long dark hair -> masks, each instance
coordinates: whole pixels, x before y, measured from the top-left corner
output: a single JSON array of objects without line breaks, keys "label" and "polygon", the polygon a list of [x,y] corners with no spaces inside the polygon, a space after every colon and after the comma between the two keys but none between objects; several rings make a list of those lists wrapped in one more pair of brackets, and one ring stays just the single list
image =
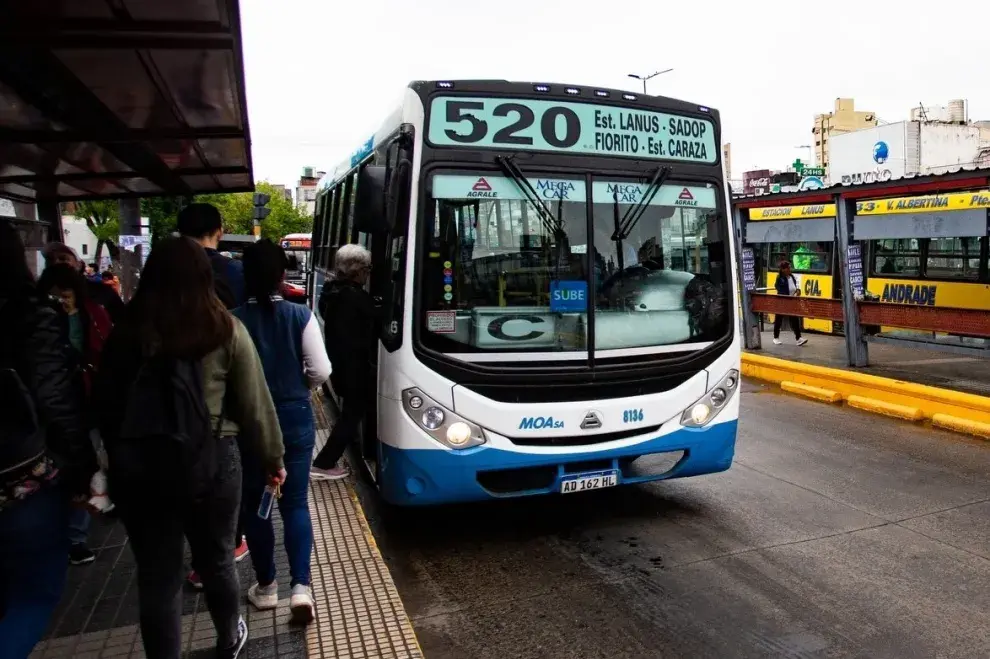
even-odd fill
[{"label": "long dark hair", "polygon": [[20,232],[9,220],[0,220],[0,295],[7,296],[15,292],[22,292],[30,290],[34,285],[34,278],[27,263],[25,246]]},{"label": "long dark hair", "polygon": [[253,297],[262,308],[273,309],[273,304],[270,297],[276,294],[283,279],[287,264],[286,254],[280,246],[267,239],[264,239],[245,247],[243,257],[246,293],[249,298]]},{"label": "long dark hair", "polygon": [[186,359],[199,359],[231,340],[234,322],[215,293],[213,270],[205,250],[191,238],[179,237],[162,240],[154,246],[143,270],[138,288],[128,307],[128,317],[140,339],[145,356],[158,355]]},{"label": "long dark hair", "polygon": [[38,290],[42,295],[51,296],[53,289],[71,290],[75,293],[77,307],[83,311],[85,301],[89,298],[85,279],[82,273],[75,267],[62,263],[48,266],[42,273],[38,282]]}]

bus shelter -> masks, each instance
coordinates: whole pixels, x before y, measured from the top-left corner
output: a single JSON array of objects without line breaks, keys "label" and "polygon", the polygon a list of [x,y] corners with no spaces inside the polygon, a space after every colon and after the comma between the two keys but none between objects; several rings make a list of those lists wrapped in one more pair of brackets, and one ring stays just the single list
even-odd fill
[{"label": "bus shelter", "polygon": [[15,204],[13,218],[31,220],[25,207],[36,206],[36,218],[50,228],[49,240],[61,237],[60,202],[123,198],[136,215],[137,198],[153,196],[190,196],[194,194],[253,190],[253,183],[242,56],[238,0],[214,0],[162,2],[155,0],[75,0],[5,3],[0,28],[0,197]]},{"label": "bus shelter", "polygon": [[[805,329],[844,335],[850,366],[868,366],[868,342],[885,342],[990,356],[990,274],[988,270],[988,243],[990,232],[990,169],[970,169],[937,175],[919,176],[880,183],[832,187],[820,190],[736,198],[733,202],[733,219],[738,238],[742,326],[746,349],[761,349],[760,321],[767,313],[802,317]],[[772,286],[781,261],[788,261],[801,281],[800,297],[777,296]]]}]

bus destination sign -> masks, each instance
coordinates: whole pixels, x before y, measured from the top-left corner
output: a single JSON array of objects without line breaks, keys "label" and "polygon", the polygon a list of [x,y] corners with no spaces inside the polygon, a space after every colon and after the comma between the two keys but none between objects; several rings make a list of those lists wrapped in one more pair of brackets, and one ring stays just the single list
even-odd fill
[{"label": "bus destination sign", "polygon": [[629,157],[708,164],[717,163],[718,155],[714,123],[709,119],[670,114],[642,109],[547,100],[468,97],[436,97],[431,101],[428,134],[429,142],[438,147],[466,147],[492,149],[528,150]]}]

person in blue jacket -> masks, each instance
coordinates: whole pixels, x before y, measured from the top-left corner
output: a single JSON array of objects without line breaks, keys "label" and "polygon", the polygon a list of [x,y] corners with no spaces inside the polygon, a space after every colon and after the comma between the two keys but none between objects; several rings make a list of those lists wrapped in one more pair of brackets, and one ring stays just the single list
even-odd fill
[{"label": "person in blue jacket", "polygon": [[[279,294],[288,262],[283,249],[269,240],[262,240],[247,247],[243,253],[248,301],[233,312],[246,326],[260,355],[266,379],[277,413],[285,447],[284,460],[287,478],[277,503],[282,517],[291,581],[290,610],[294,621],[305,624],[313,621],[315,613],[310,570],[313,536],[308,500],[311,461],[315,446],[315,431],[312,390],[319,387],[330,377],[331,367],[318,321],[308,307],[284,300]],[[244,522],[257,581],[247,592],[248,600],[259,610],[276,609],[279,600],[274,551],[274,535],[271,518],[263,519],[257,514],[265,486],[265,466],[247,451],[244,456]]]}]

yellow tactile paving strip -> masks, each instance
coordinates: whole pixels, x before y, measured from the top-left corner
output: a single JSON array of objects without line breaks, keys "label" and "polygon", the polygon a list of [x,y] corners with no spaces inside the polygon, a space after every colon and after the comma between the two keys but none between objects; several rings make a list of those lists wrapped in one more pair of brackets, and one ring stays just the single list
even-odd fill
[{"label": "yellow tactile paving strip", "polygon": [[[314,526],[313,593],[317,608],[317,621],[307,629],[307,655],[312,658],[357,659],[417,659],[423,656],[411,624],[355,494],[346,482],[312,482],[310,493],[311,514]],[[318,449],[325,440],[326,431],[320,430],[318,438]]]}]

